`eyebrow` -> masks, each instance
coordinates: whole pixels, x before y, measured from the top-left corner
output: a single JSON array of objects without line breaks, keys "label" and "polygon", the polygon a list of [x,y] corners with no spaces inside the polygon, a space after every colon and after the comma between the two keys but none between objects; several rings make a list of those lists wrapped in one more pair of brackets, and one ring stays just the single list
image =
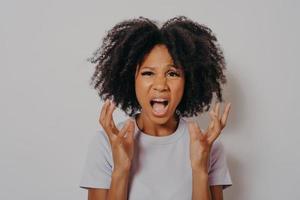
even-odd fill
[{"label": "eyebrow", "polygon": [[[140,68],[142,69],[146,68],[154,70],[156,68],[154,67],[148,66],[144,66]],[[168,67],[167,66],[173,67],[177,69],[178,67],[174,64],[168,64],[164,66]]]}]

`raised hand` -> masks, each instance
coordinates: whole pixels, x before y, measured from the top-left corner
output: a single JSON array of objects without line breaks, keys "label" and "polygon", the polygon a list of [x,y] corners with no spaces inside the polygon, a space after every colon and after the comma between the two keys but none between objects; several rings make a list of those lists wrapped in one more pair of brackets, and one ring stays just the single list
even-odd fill
[{"label": "raised hand", "polygon": [[134,124],[133,120],[128,119],[125,123],[121,130],[118,130],[114,123],[112,114],[116,107],[114,103],[110,100],[106,100],[101,110],[99,121],[109,138],[112,149],[112,152],[114,164],[114,169],[122,172],[126,172],[130,169],[134,153]]},{"label": "raised hand", "polygon": [[202,130],[198,126],[196,122],[190,121],[188,123],[189,132],[190,136],[190,157],[192,169],[195,171],[199,171],[207,173],[208,171],[208,161],[210,153],[211,148],[213,143],[217,138],[220,134],[223,128],[225,127],[229,112],[231,105],[230,103],[227,104],[223,113],[222,116],[219,113],[220,107],[220,103],[216,103],[214,107],[209,113],[212,119],[208,127],[203,134]]}]

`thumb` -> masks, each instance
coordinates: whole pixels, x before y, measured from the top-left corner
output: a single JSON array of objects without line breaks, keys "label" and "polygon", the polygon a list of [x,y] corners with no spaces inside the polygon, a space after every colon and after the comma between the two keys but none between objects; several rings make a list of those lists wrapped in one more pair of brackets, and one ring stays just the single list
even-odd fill
[{"label": "thumb", "polygon": [[135,125],[133,120],[129,120],[129,125],[126,132],[127,132],[126,139],[128,141],[133,141],[134,137],[135,127]]},{"label": "thumb", "polygon": [[198,139],[197,138],[198,136],[198,132],[197,134],[196,130],[195,126],[196,128],[195,123],[196,122],[191,121],[188,122],[188,126],[190,137],[192,140]]}]

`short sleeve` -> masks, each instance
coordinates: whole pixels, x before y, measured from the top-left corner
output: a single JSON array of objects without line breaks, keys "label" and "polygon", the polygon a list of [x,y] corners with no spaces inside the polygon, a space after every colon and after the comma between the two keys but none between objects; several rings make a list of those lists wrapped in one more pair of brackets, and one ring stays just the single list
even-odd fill
[{"label": "short sleeve", "polygon": [[221,143],[219,139],[218,139],[214,141],[211,151],[210,160],[210,165],[208,174],[209,176],[209,185],[222,185],[224,189],[232,185],[232,181],[231,178],[226,159],[226,154],[224,150],[223,144]]},{"label": "short sleeve", "polygon": [[111,149],[108,137],[102,128],[96,132],[96,133],[92,139],[89,144],[88,150],[85,162],[83,169],[81,178],[79,186],[84,189],[93,188],[100,188],[109,189],[110,187],[112,171],[113,171],[113,163]]}]

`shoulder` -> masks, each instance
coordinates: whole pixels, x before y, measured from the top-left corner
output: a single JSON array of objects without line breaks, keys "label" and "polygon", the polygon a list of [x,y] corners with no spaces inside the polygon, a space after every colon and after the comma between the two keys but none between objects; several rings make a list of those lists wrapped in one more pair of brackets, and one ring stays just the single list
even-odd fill
[{"label": "shoulder", "polygon": [[93,142],[97,144],[107,144],[109,143],[109,139],[107,134],[103,128],[101,126],[100,128],[95,131],[97,132],[93,135],[92,139],[92,143]]},{"label": "shoulder", "polygon": [[221,138],[217,138],[214,142],[211,149],[210,156],[210,163],[213,165],[217,163],[221,163],[225,162],[225,158],[226,156],[224,146],[221,140],[219,139]]},{"label": "shoulder", "polygon": [[104,153],[105,152],[109,152],[111,148],[111,147],[108,135],[107,134],[104,129],[100,126],[95,132],[92,136],[90,140],[89,147],[89,151],[92,152],[96,152],[100,153],[100,152]]},{"label": "shoulder", "polygon": [[181,127],[182,125],[187,131],[188,129],[188,127],[189,119],[187,119],[183,117],[181,117],[180,120]]},{"label": "shoulder", "polygon": [[217,138],[214,142],[212,146],[211,153],[214,154],[219,154],[224,151],[224,146],[221,140],[219,139],[221,138]]}]

